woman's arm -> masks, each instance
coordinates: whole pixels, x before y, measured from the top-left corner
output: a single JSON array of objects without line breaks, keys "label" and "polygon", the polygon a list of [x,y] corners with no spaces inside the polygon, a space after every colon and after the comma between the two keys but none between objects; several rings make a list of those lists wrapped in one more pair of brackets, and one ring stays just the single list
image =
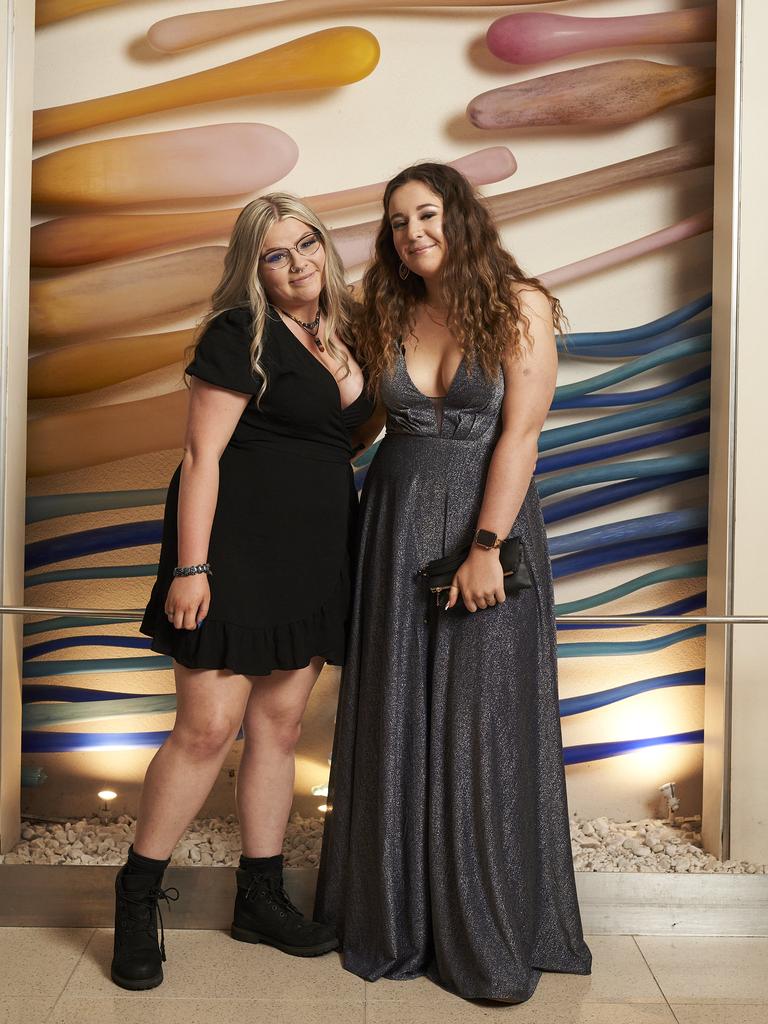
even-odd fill
[{"label": "woman's arm", "polygon": [[[218,496],[219,478],[219,460],[243,412],[252,396],[218,387],[193,377],[191,388],[180,483],[177,524],[178,528],[178,564],[184,566],[203,564],[207,561],[210,534]],[[164,609],[176,628],[195,629],[207,614],[210,601],[210,590],[207,574],[173,578]]]},{"label": "woman's arm", "polygon": [[[538,439],[553,397],[557,372],[557,351],[550,302],[543,293],[530,287],[521,287],[518,293],[522,312],[530,323],[523,335],[520,353],[507,355],[503,365],[505,392],[502,409],[502,432],[491,459],[481,508],[476,528],[490,531],[502,538],[507,537],[516,519],[528,489],[537,459]],[[473,545],[469,556],[457,573],[454,582],[470,612],[505,599],[498,549],[489,550]],[[458,598],[458,592],[454,590],[447,605],[452,608]]]}]

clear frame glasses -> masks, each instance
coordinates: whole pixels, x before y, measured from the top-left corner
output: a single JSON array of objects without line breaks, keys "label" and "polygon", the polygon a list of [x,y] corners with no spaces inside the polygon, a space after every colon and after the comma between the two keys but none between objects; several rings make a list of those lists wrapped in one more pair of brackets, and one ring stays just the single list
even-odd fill
[{"label": "clear frame glasses", "polygon": [[301,256],[310,256],[315,254],[322,245],[322,238],[315,232],[311,232],[301,237],[294,246],[272,249],[260,257],[260,261],[267,267],[274,270],[281,269],[287,266],[291,260],[291,252],[295,251]]}]

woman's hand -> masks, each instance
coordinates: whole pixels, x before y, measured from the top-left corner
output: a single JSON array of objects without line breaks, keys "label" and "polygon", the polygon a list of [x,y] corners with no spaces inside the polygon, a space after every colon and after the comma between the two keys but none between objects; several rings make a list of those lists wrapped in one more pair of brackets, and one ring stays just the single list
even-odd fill
[{"label": "woman's hand", "polygon": [[204,572],[190,576],[180,576],[174,578],[169,589],[165,605],[165,612],[170,623],[177,629],[195,630],[207,616],[210,603],[210,589],[208,577]]},{"label": "woman's hand", "polygon": [[498,549],[488,550],[473,546],[470,554],[458,570],[453,578],[446,610],[454,607],[460,595],[469,612],[494,606],[505,601],[504,578]]}]

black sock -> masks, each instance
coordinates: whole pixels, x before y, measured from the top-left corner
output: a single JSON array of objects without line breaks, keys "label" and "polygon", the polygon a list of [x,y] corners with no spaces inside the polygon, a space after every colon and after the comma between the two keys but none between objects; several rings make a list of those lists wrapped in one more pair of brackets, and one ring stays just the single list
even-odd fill
[{"label": "black sock", "polygon": [[134,851],[133,844],[129,848],[127,861],[125,867],[125,873],[132,874],[150,875],[155,877],[159,882],[171,859],[152,859],[139,854]]},{"label": "black sock", "polygon": [[241,855],[240,860],[240,868],[247,871],[272,876],[281,876],[283,868],[283,855],[279,854],[271,857],[261,857],[251,858]]}]

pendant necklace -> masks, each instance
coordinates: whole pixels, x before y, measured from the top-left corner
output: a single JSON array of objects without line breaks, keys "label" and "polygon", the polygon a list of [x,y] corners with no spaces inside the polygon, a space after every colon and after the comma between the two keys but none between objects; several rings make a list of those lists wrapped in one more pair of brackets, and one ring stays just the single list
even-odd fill
[{"label": "pendant necklace", "polygon": [[305,322],[295,317],[280,307],[280,312],[298,325],[309,334],[320,352],[325,352],[325,347],[318,333],[320,321],[320,314],[319,307],[315,318],[310,322]]}]

